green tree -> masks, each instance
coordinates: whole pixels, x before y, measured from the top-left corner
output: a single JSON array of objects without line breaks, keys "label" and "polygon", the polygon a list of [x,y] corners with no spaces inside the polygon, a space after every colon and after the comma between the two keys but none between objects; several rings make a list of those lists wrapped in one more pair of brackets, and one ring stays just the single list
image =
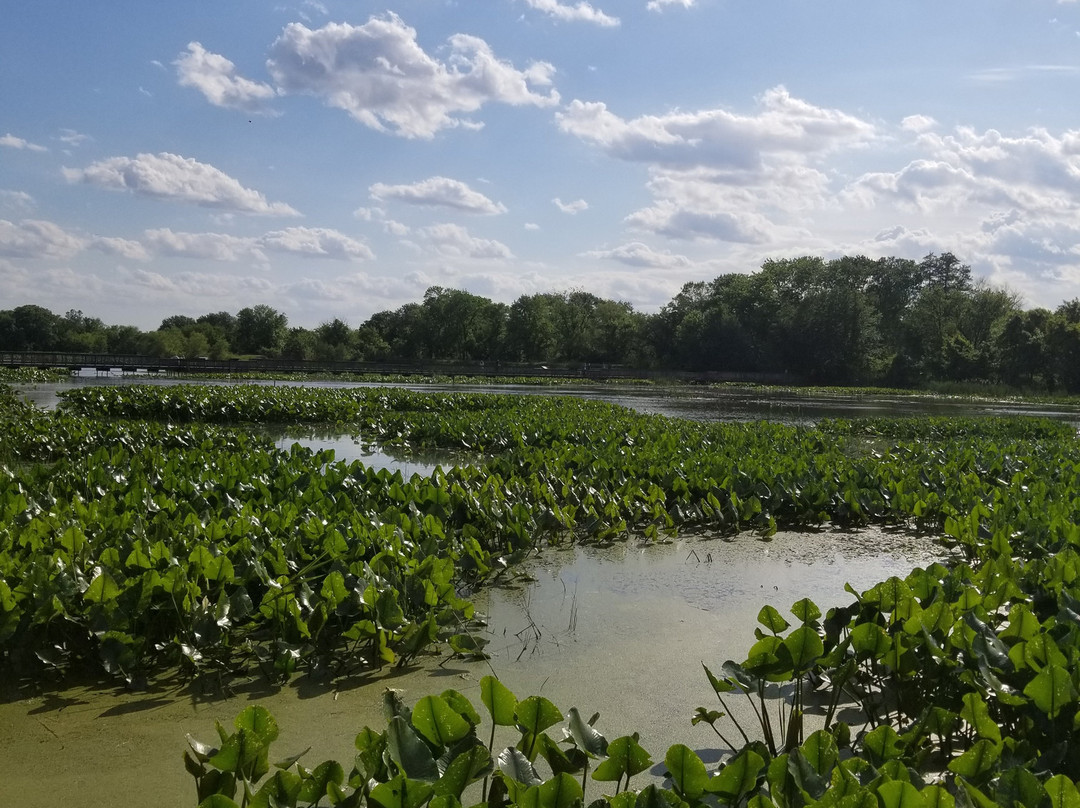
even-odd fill
[{"label": "green tree", "polygon": [[248,354],[261,354],[269,356],[277,356],[281,351],[288,329],[288,319],[286,315],[265,304],[242,309],[237,313],[234,346],[239,353]]},{"label": "green tree", "polygon": [[555,361],[559,358],[559,337],[557,312],[564,302],[560,295],[546,293],[519,297],[509,308],[506,327],[507,356],[515,360],[532,362]]},{"label": "green tree", "polygon": [[1053,383],[1053,375],[1048,348],[1052,342],[1048,337],[1053,316],[1049,310],[1038,308],[1011,314],[1005,322],[998,339],[1000,358],[999,370],[1002,382],[1015,386],[1029,386]]},{"label": "green tree", "polygon": [[0,318],[0,346],[8,350],[21,351],[52,351],[60,348],[60,336],[62,332],[61,319],[49,310],[41,306],[29,304],[19,306],[2,314]]}]

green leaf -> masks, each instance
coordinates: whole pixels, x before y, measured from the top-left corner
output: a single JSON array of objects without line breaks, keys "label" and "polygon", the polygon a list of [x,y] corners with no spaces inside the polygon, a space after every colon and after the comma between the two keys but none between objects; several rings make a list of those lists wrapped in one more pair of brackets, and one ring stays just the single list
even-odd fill
[{"label": "green leaf", "polygon": [[434,785],[435,796],[451,795],[459,799],[467,786],[491,769],[492,763],[490,755],[486,747],[478,744],[470,747],[456,756],[446,767],[442,776]]},{"label": "green leaf", "polygon": [[1001,755],[1001,747],[984,739],[977,741],[965,752],[959,757],[951,761],[948,766],[949,770],[970,780],[976,780],[982,775],[990,771]]},{"label": "green leaf", "polygon": [[566,773],[559,773],[539,786],[539,804],[541,808],[571,808],[582,800],[584,796],[582,788],[577,779]]},{"label": "green leaf", "polygon": [[774,634],[778,634],[791,626],[781,615],[778,610],[770,605],[766,605],[760,611],[757,617],[758,622],[765,626]]},{"label": "green leaf", "polygon": [[887,760],[900,758],[903,753],[903,744],[900,737],[890,725],[882,725],[863,736],[863,747],[872,753],[871,761],[879,765]]},{"label": "green leaf", "polygon": [[824,652],[823,642],[817,631],[810,627],[804,625],[790,633],[784,640],[784,645],[790,653],[793,668],[797,672],[807,670]]},{"label": "green leaf", "polygon": [[303,783],[300,793],[299,799],[314,804],[327,794],[331,784],[340,786],[344,781],[344,772],[342,766],[336,761],[325,761],[317,766]]},{"label": "green leaf", "polygon": [[813,601],[808,598],[804,598],[792,605],[791,610],[792,614],[798,618],[804,626],[809,624],[819,619],[822,613],[819,608]]},{"label": "green leaf", "polygon": [[608,757],[599,764],[593,774],[593,778],[600,781],[618,781],[624,776],[630,777],[647,769],[652,764],[651,755],[639,745],[637,732],[630,736],[623,736],[612,741],[608,748]]},{"label": "green leaf", "polygon": [[467,736],[473,727],[450,707],[442,697],[429,695],[419,700],[413,707],[412,724],[424,737],[437,747],[445,748]]},{"label": "green leaf", "polygon": [[198,804],[198,808],[241,808],[234,800],[219,794],[213,794]]},{"label": "green leaf", "polygon": [[1024,688],[1023,693],[1034,701],[1037,707],[1053,719],[1060,713],[1064,706],[1072,702],[1075,697],[1075,691],[1069,674],[1067,670],[1055,664],[1050,664],[1043,668],[1035,678]]},{"label": "green leaf", "polygon": [[668,772],[677,791],[686,799],[696,800],[703,794],[709,779],[705,765],[694,751],[682,744],[677,744],[670,747],[665,757],[665,762]]},{"label": "green leaf", "polygon": [[395,715],[390,721],[387,732],[387,750],[392,760],[408,778],[430,781],[436,781],[439,776],[438,767],[429,749],[404,719],[399,715]]},{"label": "green leaf", "polygon": [[556,706],[546,698],[537,696],[531,696],[518,703],[515,712],[516,724],[521,731],[536,735],[562,720],[562,714]]},{"label": "green leaf", "polygon": [[677,795],[654,784],[650,784],[638,794],[634,804],[635,808],[687,808],[687,804],[679,799]]},{"label": "green leaf", "polygon": [[370,792],[369,799],[379,804],[384,808],[419,808],[431,797],[433,790],[429,783],[406,778],[403,774],[399,774],[389,781],[378,785]]},{"label": "green leaf", "polygon": [[83,595],[83,600],[93,603],[106,603],[115,600],[119,595],[121,590],[108,571],[102,570],[93,578],[89,587]]},{"label": "green leaf", "polygon": [[497,725],[512,726],[516,723],[516,710],[518,703],[515,695],[494,676],[486,675],[481,680],[481,699],[492,718],[493,723]]},{"label": "green leaf", "polygon": [[745,748],[713,777],[709,780],[705,790],[731,802],[736,802],[755,787],[759,776],[766,764],[765,759],[749,748]]},{"label": "green leaf", "polygon": [[951,794],[942,786],[938,785],[927,785],[921,792],[925,802],[926,808],[955,808],[955,800]]},{"label": "green leaf", "polygon": [[1051,808],[1080,808],[1080,795],[1074,782],[1065,775],[1058,774],[1050,778],[1045,782],[1044,787],[1050,799]]},{"label": "green leaf", "polygon": [[853,627],[850,634],[852,647],[856,654],[865,656],[875,660],[880,659],[888,652],[892,641],[882,627],[874,623],[862,622]]},{"label": "green leaf", "polygon": [[469,700],[464,695],[457,691],[452,689],[447,689],[440,694],[450,708],[467,721],[474,727],[478,726],[481,722],[481,718]]},{"label": "green leaf", "polygon": [[881,808],[927,808],[926,800],[917,788],[910,783],[895,780],[883,783],[878,787],[877,792],[880,802]]},{"label": "green leaf", "polygon": [[267,745],[277,739],[279,734],[279,728],[274,718],[266,708],[257,705],[253,705],[244,709],[234,720],[234,726],[239,730],[246,730],[259,738]]},{"label": "green leaf", "polygon": [[963,698],[964,707],[961,711],[961,717],[974,728],[979,737],[984,738],[996,744],[1001,743],[1001,732],[997,724],[991,717],[985,701],[976,693],[966,693]]},{"label": "green leaf", "polygon": [[1046,791],[1039,779],[1026,766],[1016,766],[1001,774],[998,780],[995,795],[995,801],[1000,805],[1038,806],[1045,804],[1047,796]]},{"label": "green leaf", "polygon": [[832,734],[824,730],[818,730],[811,734],[802,745],[801,750],[806,759],[818,774],[825,777],[829,776],[838,758],[839,752],[836,741]]},{"label": "green leaf", "polygon": [[253,797],[249,804],[250,808],[275,808],[279,805],[295,805],[303,784],[301,778],[293,772],[279,770],[266,780]]}]

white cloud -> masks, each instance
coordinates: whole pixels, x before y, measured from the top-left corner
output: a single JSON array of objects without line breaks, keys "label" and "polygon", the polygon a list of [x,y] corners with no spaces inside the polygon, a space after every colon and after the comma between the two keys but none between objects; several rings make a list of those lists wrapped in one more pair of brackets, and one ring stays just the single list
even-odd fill
[{"label": "white cloud", "polygon": [[929,116],[918,114],[914,114],[903,118],[901,122],[901,128],[916,133],[921,133],[929,131],[933,129],[937,126],[937,121],[933,118]]},{"label": "white cloud", "polygon": [[299,216],[298,212],[286,204],[279,202],[268,202],[263,194],[243,186],[236,180],[213,166],[171,153],[143,154],[132,157],[115,157],[97,162],[84,169],[62,169],[69,182],[80,182],[112,190],[128,190],[141,196],[193,203],[205,207],[265,215],[286,216]]},{"label": "white cloud", "polygon": [[468,232],[466,228],[451,223],[442,223],[418,229],[418,233],[425,242],[440,255],[450,258],[501,259],[513,258],[513,254],[507,246],[498,241],[473,237]]},{"label": "white cloud", "polygon": [[55,138],[71,147],[76,147],[81,146],[86,141],[91,140],[90,136],[69,128],[62,128],[59,135]]},{"label": "white cloud", "polygon": [[63,259],[70,258],[84,249],[86,245],[85,240],[67,232],[53,222],[25,219],[16,224],[0,218],[0,255],[19,258],[34,258]]},{"label": "white cloud", "polygon": [[969,79],[979,83],[998,84],[1013,82],[1032,77],[1055,76],[1075,76],[1080,75],[1080,67],[1073,65],[1032,64],[979,70],[969,75]]},{"label": "white cloud", "polygon": [[150,248],[160,255],[229,262],[248,260],[264,263],[267,259],[265,253],[261,250],[259,240],[254,238],[238,237],[221,233],[200,233],[176,232],[168,228],[145,230],[145,239]]},{"label": "white cloud", "polygon": [[0,209],[10,210],[20,212],[25,212],[30,210],[35,206],[35,202],[32,196],[26,192],[0,189]]},{"label": "white cloud", "polygon": [[0,146],[22,150],[27,150],[37,152],[47,152],[47,147],[32,143],[22,138],[21,138],[8,133],[0,137]]},{"label": "white cloud", "polygon": [[874,125],[839,110],[818,107],[791,96],[784,87],[775,87],[759,98],[759,112],[750,116],[719,109],[652,115],[626,120],[609,111],[605,103],[575,100],[556,116],[560,129],[598,146],[612,156],[622,159],[676,167],[708,166],[742,170],[760,169],[764,155],[787,153],[799,155],[822,154],[867,143],[875,137]]},{"label": "white cloud", "polygon": [[267,67],[282,93],[309,93],[322,98],[327,105],[347,111],[357,122],[376,130],[410,138],[430,138],[443,129],[460,126],[476,128],[481,125],[459,116],[463,113],[473,113],[489,102],[544,107],[559,103],[559,94],[553,89],[544,94],[534,88],[550,87],[554,68],[546,62],[534,62],[523,70],[497,58],[485,41],[461,33],[448,38],[449,56],[444,63],[426,53],[416,40],[416,31],[391,12],[359,26],[335,22],[313,30],[299,23],[289,23],[271,48]]},{"label": "white cloud", "polygon": [[575,101],[556,116],[561,129],[603,149],[609,156],[648,165],[654,204],[625,217],[630,228],[681,240],[712,240],[761,245],[779,239],[805,239],[809,234],[803,223],[807,211],[837,207],[830,185],[833,179],[825,168],[827,158],[867,147],[879,137],[873,124],[839,110],[819,107],[791,96],[782,86],[765,92],[753,113],[743,114],[717,109],[643,116],[627,120],[613,114],[604,104]]},{"label": "white cloud", "polygon": [[560,198],[556,197],[552,201],[561,212],[571,215],[575,215],[580,212],[588,209],[588,204],[584,199],[580,199],[567,203],[562,202]]},{"label": "white cloud", "polygon": [[239,237],[223,233],[198,233],[176,232],[167,228],[148,230],[144,234],[148,245],[159,255],[229,262],[252,261],[258,264],[266,264],[268,260],[266,252],[275,252],[348,261],[372,260],[375,256],[367,245],[336,230],[321,228],[294,227],[268,232],[260,237]]},{"label": "white cloud", "polygon": [[770,238],[769,222],[762,216],[751,211],[744,211],[698,208],[681,206],[672,200],[661,200],[653,206],[636,212],[627,217],[627,223],[633,228],[681,240],[695,240],[700,239],[759,244],[765,244]]},{"label": "white cloud", "polygon": [[390,185],[382,183],[373,184],[369,189],[372,198],[378,201],[396,200],[416,205],[440,207],[445,207],[469,213],[491,215],[504,213],[506,209],[503,205],[472,189],[466,183],[440,176],[436,176],[413,184]]},{"label": "white cloud", "polygon": [[647,9],[654,11],[662,11],[666,6],[677,5],[688,8],[695,6],[696,0],[650,0],[647,4]]},{"label": "white cloud", "polygon": [[690,260],[685,256],[671,253],[667,251],[658,252],[642,242],[631,242],[612,249],[586,252],[583,256],[617,261],[629,266],[653,268],[674,269],[686,269],[692,265]]},{"label": "white cloud", "polygon": [[528,231],[539,231],[541,228],[539,224],[532,222],[526,222],[524,225],[524,229]]},{"label": "white cloud", "polygon": [[197,89],[215,106],[240,109],[250,112],[261,112],[266,109],[265,103],[276,95],[274,89],[269,85],[253,81],[237,75],[235,64],[225,57],[208,51],[198,42],[190,42],[186,53],[182,53],[173,63],[177,69],[180,85]]},{"label": "white cloud", "polygon": [[150,255],[140,242],[122,238],[112,237],[95,236],[90,240],[89,247],[103,253],[133,260],[148,260]]},{"label": "white cloud", "polygon": [[374,260],[374,254],[367,245],[335,230],[320,228],[293,227],[267,233],[260,240],[260,245],[266,249],[309,256],[351,261]]},{"label": "white cloud", "polygon": [[946,208],[956,210],[976,205],[1002,210],[1015,208],[1035,214],[1072,219],[1080,215],[1080,130],[1070,130],[1057,138],[1045,129],[1033,129],[1020,136],[1009,137],[991,129],[981,133],[962,126],[951,135],[923,134],[917,143],[927,154],[912,161],[899,170],[867,173],[857,179],[849,189],[870,206],[879,201],[907,203],[923,210]]},{"label": "white cloud", "polygon": [[556,0],[526,0],[527,5],[532,8],[543,12],[559,20],[573,22],[578,21],[589,22],[604,27],[615,27],[620,25],[620,20],[607,14],[588,3],[583,1],[573,5],[564,4]]}]

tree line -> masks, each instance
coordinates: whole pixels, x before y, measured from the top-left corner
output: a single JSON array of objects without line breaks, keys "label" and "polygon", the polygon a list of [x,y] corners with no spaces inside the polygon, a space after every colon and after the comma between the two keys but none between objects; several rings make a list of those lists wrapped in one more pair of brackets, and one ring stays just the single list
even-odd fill
[{"label": "tree line", "polygon": [[950,252],[921,259],[846,257],[830,260],[815,257],[769,260],[755,274],[725,273],[710,282],[689,282],[656,314],[637,313],[629,303],[605,299],[581,290],[524,295],[509,305],[461,290],[431,286],[420,301],[375,314],[356,328],[337,318],[313,328],[289,327],[287,315],[266,304],[194,317],[168,316],[155,331],[145,332],[131,326],[108,325],[75,309],[61,316],[34,304],[0,311],[0,350],[29,350],[222,358],[259,355],[276,358],[399,362],[498,361],[556,364],[613,364],[637,368],[748,373],[786,373],[813,383],[918,386],[940,381],[983,382],[1050,391],[1080,392],[1080,298],[1065,302],[1055,309],[1024,309],[1017,294],[972,277],[971,269]]}]

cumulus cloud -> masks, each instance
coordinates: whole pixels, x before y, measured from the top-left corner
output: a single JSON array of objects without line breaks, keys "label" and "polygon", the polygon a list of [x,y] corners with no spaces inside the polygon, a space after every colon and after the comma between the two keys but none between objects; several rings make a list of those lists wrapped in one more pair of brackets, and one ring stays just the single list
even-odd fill
[{"label": "cumulus cloud", "polygon": [[167,228],[146,230],[144,234],[146,242],[157,254],[166,256],[230,262],[246,260],[266,261],[266,256],[260,249],[256,239],[220,233],[199,233],[177,232]]},{"label": "cumulus cloud", "polygon": [[376,256],[367,245],[336,230],[320,228],[293,227],[267,233],[260,239],[260,243],[265,249],[309,256],[351,261],[371,260]]},{"label": "cumulus cloud", "polygon": [[682,240],[715,240],[746,244],[761,244],[780,238],[804,238],[807,234],[802,222],[807,210],[835,207],[832,179],[824,166],[829,157],[868,147],[880,137],[875,125],[840,110],[820,107],[792,96],[786,89],[777,86],[759,97],[756,110],[743,114],[718,108],[623,119],[602,103],[574,101],[556,116],[562,130],[598,147],[614,158],[640,163],[648,167],[655,203],[625,218],[630,228]]},{"label": "cumulus cloud", "polygon": [[620,25],[620,20],[616,17],[611,16],[583,1],[573,5],[565,4],[555,0],[526,0],[527,5],[532,8],[545,13],[558,20],[573,22],[580,21],[592,23],[604,27],[616,27]]},{"label": "cumulus cloud", "polygon": [[59,226],[49,221],[24,219],[17,223],[0,219],[0,255],[9,257],[26,258],[64,259],[72,257],[86,247],[86,240],[67,232]]},{"label": "cumulus cloud", "polygon": [[133,260],[149,260],[149,254],[143,244],[137,241],[116,237],[95,236],[90,240],[89,247],[103,253]]},{"label": "cumulus cloud", "polygon": [[259,237],[243,237],[211,232],[199,233],[177,232],[167,228],[147,230],[144,235],[147,244],[159,255],[228,262],[251,261],[261,264],[267,263],[267,251],[347,261],[373,260],[374,254],[366,244],[333,229],[300,227],[293,227],[266,233]]},{"label": "cumulus cloud", "polygon": [[69,182],[88,184],[112,190],[127,190],[141,196],[192,203],[204,207],[264,215],[285,216],[299,216],[298,212],[287,204],[279,202],[269,202],[263,194],[243,186],[236,180],[213,166],[174,154],[164,153],[155,154],[140,154],[135,157],[114,157],[94,163],[84,169],[62,169]]},{"label": "cumulus cloud", "polygon": [[921,133],[931,130],[937,126],[937,121],[933,118],[929,116],[919,114],[915,114],[903,118],[900,125],[903,129],[917,133]]},{"label": "cumulus cloud", "polygon": [[547,62],[534,62],[522,70],[497,58],[485,40],[459,33],[448,39],[449,56],[445,62],[426,53],[416,40],[416,31],[391,12],[359,26],[335,22],[313,30],[299,23],[288,24],[272,46],[267,66],[280,91],[288,93],[307,93],[322,98],[327,105],[344,110],[364,126],[403,137],[429,139],[443,129],[461,126],[477,128],[481,125],[460,116],[477,111],[486,103],[548,107],[559,103],[559,94],[552,88],[545,93],[536,88],[550,88],[554,67]]},{"label": "cumulus cloud", "polygon": [[983,205],[1005,210],[1013,208],[1054,217],[1075,217],[1080,214],[1080,130],[1073,130],[1056,137],[1043,128],[1032,129],[1023,135],[1010,137],[991,129],[981,133],[967,127],[960,127],[951,135],[923,134],[917,142],[928,153],[897,170],[864,174],[853,183],[850,191],[869,205],[882,201],[907,203],[925,210]]},{"label": "cumulus cloud", "polygon": [[565,204],[560,198],[556,197],[552,201],[561,212],[571,215],[574,215],[589,208],[588,203],[583,199],[579,199]]},{"label": "cumulus cloud", "polygon": [[38,152],[46,152],[47,148],[8,133],[0,137],[0,146],[22,150]]},{"label": "cumulus cloud", "polygon": [[631,242],[609,250],[591,251],[584,253],[585,257],[597,258],[611,260],[635,267],[671,269],[684,269],[692,265],[690,260],[685,256],[672,253],[668,251],[658,252],[642,242]]},{"label": "cumulus cloud", "polygon": [[496,240],[484,239],[471,236],[465,227],[448,223],[442,223],[418,229],[418,234],[438,254],[448,258],[503,259],[513,258],[513,254],[507,246]]},{"label": "cumulus cloud", "polygon": [[769,240],[769,222],[763,217],[750,211],[698,208],[681,206],[672,200],[661,200],[656,205],[636,212],[627,217],[626,221],[633,228],[680,240],[696,240],[701,239],[758,244],[762,244]]},{"label": "cumulus cloud", "polygon": [[187,48],[173,63],[176,67],[180,85],[197,89],[215,106],[240,109],[250,112],[265,112],[265,103],[276,95],[272,86],[250,80],[238,75],[234,63],[225,57],[208,51],[198,42],[190,42]]},{"label": "cumulus cloud", "polygon": [[396,200],[416,205],[450,208],[468,213],[491,215],[504,213],[507,209],[501,204],[493,201],[483,194],[470,188],[467,184],[460,181],[440,176],[436,176],[413,184],[390,185],[382,183],[373,184],[369,189],[372,198],[378,201]]},{"label": "cumulus cloud", "polygon": [[622,159],[676,167],[708,166],[744,170],[759,169],[765,155],[783,153],[802,155],[822,154],[867,143],[875,137],[875,127],[869,123],[839,110],[818,107],[794,97],[783,87],[775,87],[759,98],[759,110],[754,114],[747,115],[716,109],[643,116],[627,120],[610,111],[604,103],[575,100],[556,116],[560,129],[598,146],[612,156]]}]

